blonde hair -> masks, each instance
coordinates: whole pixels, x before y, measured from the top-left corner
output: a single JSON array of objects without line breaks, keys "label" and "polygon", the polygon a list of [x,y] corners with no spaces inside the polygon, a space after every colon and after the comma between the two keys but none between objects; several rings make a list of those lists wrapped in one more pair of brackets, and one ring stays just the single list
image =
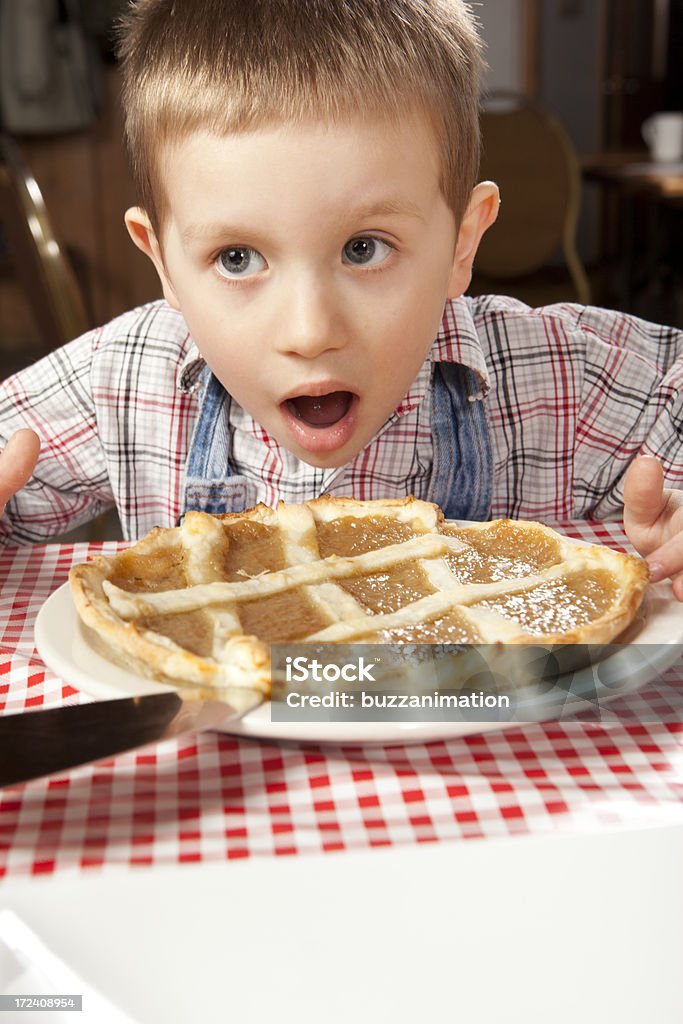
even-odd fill
[{"label": "blonde hair", "polygon": [[411,110],[422,111],[433,125],[440,153],[441,189],[459,224],[477,176],[479,161],[479,80],[483,62],[474,17],[464,0],[138,0],[121,23],[119,54],[123,64],[126,137],[138,199],[158,233],[166,209],[158,155],[162,146],[198,129],[224,135],[286,122],[335,121],[350,116],[383,116],[399,121]]}]

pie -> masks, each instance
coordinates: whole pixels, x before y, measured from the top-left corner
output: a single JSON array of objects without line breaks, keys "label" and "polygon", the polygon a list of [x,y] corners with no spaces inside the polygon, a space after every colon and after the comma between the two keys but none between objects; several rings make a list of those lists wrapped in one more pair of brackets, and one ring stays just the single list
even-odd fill
[{"label": "pie", "polygon": [[644,560],[597,545],[577,544],[539,523],[505,520],[459,525],[446,521],[437,506],[413,498],[363,502],[345,498],[322,497],[301,505],[281,503],[276,510],[260,505],[241,513],[217,516],[188,511],[180,527],[153,530],[144,539],[110,557],[99,556],[72,570],[70,580],[75,605],[89,636],[113,661],[163,682],[217,692],[244,689],[270,696],[270,644],[311,643],[415,645],[607,644],[620,635],[635,617],[647,587],[648,573]]}]

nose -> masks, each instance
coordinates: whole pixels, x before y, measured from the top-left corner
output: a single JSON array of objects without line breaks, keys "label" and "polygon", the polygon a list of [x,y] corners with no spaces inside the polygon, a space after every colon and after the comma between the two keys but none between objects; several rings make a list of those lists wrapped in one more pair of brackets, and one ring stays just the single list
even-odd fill
[{"label": "nose", "polygon": [[299,273],[294,281],[283,282],[282,300],[279,304],[279,322],[277,326],[278,348],[286,354],[294,354],[309,359],[315,358],[327,351],[342,348],[345,344],[346,331],[332,282],[316,275]]}]

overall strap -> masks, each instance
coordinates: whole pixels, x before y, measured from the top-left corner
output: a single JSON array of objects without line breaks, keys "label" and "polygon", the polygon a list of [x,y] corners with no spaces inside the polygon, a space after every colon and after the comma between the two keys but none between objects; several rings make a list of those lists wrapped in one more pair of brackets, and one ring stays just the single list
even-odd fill
[{"label": "overall strap", "polygon": [[477,377],[472,370],[458,363],[439,362],[435,364],[432,397],[433,468],[428,499],[438,504],[448,519],[484,521],[490,517],[493,476],[493,464],[489,431]]},{"label": "overall strap", "polygon": [[186,466],[184,511],[195,510],[214,514],[243,511],[246,506],[246,482],[244,477],[234,474],[228,462],[231,444],[229,420],[231,397],[207,366],[201,373],[200,411],[191,442]]},{"label": "overall strap", "polygon": [[[428,499],[438,504],[449,519],[484,521],[489,518],[493,475],[490,439],[482,401],[477,398],[479,387],[476,375],[466,367],[453,363],[436,363],[435,368],[432,401],[433,467]],[[231,442],[229,418],[231,398],[207,366],[201,376],[200,410],[191,443],[186,469],[184,510],[198,510],[213,514],[243,511],[247,504],[247,482],[244,477],[233,473],[229,461]]]}]

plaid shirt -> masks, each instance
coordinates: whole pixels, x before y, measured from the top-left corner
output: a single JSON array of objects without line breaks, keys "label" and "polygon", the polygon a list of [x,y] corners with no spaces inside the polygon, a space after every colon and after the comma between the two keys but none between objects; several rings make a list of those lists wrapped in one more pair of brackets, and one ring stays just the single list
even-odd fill
[{"label": "plaid shirt", "polygon": [[[490,425],[494,467],[492,515],[555,521],[571,518],[615,518],[621,514],[623,473],[636,452],[656,455],[663,462],[669,486],[683,488],[683,332],[604,310],[567,304],[533,310],[513,299],[489,296],[448,301],[438,337],[407,395],[377,435],[349,464],[337,469],[320,470],[295,459],[233,402],[231,463],[248,481],[248,502],[304,501],[322,493],[347,494],[363,499],[425,494],[432,463],[430,420],[432,362],[462,362],[478,375]],[[42,439],[42,454],[31,482],[9,503],[0,525],[0,544],[45,541],[116,504],[126,538],[140,537],[156,525],[173,526],[183,511],[184,469],[198,412],[198,379],[204,364],[181,316],[161,301],[142,306],[85,335],[0,384],[0,446],[21,426],[33,427]]]}]

